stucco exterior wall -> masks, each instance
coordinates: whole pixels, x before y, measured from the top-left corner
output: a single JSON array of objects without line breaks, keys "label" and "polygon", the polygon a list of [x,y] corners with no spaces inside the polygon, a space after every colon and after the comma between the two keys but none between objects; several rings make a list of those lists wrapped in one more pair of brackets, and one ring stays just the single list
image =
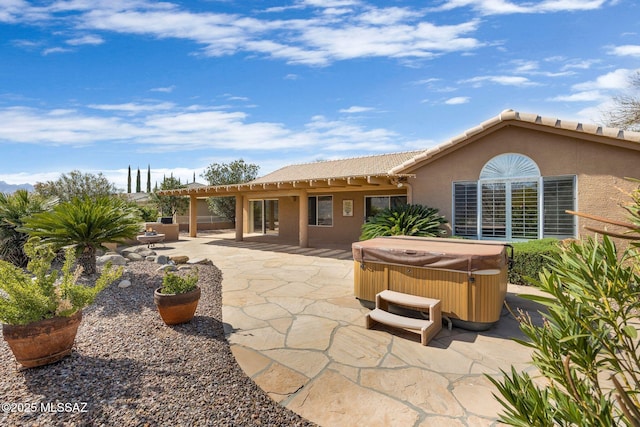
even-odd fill
[{"label": "stucco exterior wall", "polygon": [[[626,213],[619,206],[631,201],[626,194],[638,186],[624,177],[640,178],[640,151],[608,145],[602,143],[554,133],[549,133],[517,126],[506,126],[492,133],[465,142],[465,145],[412,171],[417,176],[409,181],[413,188],[414,203],[418,203],[439,209],[441,213],[451,222],[452,198],[452,182],[457,181],[477,181],[483,165],[496,156],[506,153],[516,153],[526,155],[534,161],[540,169],[542,176],[577,175],[577,209],[582,212],[617,219],[624,219]],[[593,221],[578,218],[578,235],[591,234],[583,228],[587,224],[595,225]]]},{"label": "stucco exterior wall", "polygon": [[[365,220],[365,196],[406,195],[406,188],[395,190],[372,191],[356,192],[328,192],[308,194],[311,196],[318,196],[333,195],[333,226],[309,226],[308,233],[310,246],[326,247],[337,246],[342,247],[359,240],[361,226]],[[282,241],[296,243],[298,239],[299,223],[299,197],[279,197],[279,236]],[[343,200],[353,200],[353,216],[343,216]]]}]

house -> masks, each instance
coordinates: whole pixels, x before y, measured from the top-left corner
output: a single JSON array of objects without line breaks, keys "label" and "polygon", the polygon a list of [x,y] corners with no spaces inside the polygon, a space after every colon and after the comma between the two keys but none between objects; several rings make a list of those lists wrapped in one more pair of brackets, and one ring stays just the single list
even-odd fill
[{"label": "house", "polygon": [[[571,210],[618,219],[624,219],[624,212],[619,205],[629,203],[628,193],[638,186],[627,177],[640,178],[640,133],[562,120],[508,110],[499,115],[438,146],[425,150],[288,166],[248,183],[166,191],[162,193],[189,196],[193,207],[199,198],[214,196],[236,196],[236,240],[242,240],[245,233],[275,234],[281,242],[315,247],[346,246],[359,238],[361,226],[367,218],[383,208],[403,203],[417,203],[438,209],[448,219],[448,234],[470,238],[513,241],[548,237],[571,238],[590,233],[585,227],[596,225],[595,221],[566,214]],[[196,210],[190,209],[190,236],[196,236]]]}]

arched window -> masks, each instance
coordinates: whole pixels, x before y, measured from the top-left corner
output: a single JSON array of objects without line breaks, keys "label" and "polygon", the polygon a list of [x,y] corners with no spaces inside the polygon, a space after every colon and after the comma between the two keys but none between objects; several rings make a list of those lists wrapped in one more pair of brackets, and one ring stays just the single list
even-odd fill
[{"label": "arched window", "polygon": [[495,157],[485,164],[480,173],[480,180],[487,179],[508,179],[530,177],[540,177],[540,171],[535,162],[528,157],[520,154],[507,153]]},{"label": "arched window", "polygon": [[532,159],[524,155],[515,153],[505,153],[497,156],[488,161],[482,168],[478,182],[453,182],[453,229],[455,235],[477,238],[516,240],[523,240],[550,237],[575,237],[575,222],[572,216],[565,213],[565,210],[573,210],[575,205],[575,177],[542,177],[539,167]]}]

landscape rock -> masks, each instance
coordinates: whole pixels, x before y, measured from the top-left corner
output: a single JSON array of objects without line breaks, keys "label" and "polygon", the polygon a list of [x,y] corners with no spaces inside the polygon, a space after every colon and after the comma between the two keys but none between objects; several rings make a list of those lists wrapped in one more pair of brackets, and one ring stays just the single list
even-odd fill
[{"label": "landscape rock", "polygon": [[162,265],[155,270],[159,272],[162,271],[174,271],[176,270],[176,266],[173,264],[164,264]]},{"label": "landscape rock", "polygon": [[189,261],[189,257],[188,256],[178,255],[174,255],[176,256],[171,256],[170,259],[171,260],[176,264],[185,264]]},{"label": "landscape rock", "polygon": [[145,259],[141,254],[132,252],[125,255],[124,254],[125,258],[126,258],[132,261],[141,261]]},{"label": "landscape rock", "polygon": [[214,265],[212,261],[207,258],[193,258],[195,259],[191,259],[186,263],[193,265],[197,264],[202,265],[209,265],[213,266]]},{"label": "landscape rock", "polygon": [[111,262],[113,266],[114,265],[126,265],[127,263],[127,259],[121,255],[117,254],[107,254],[96,259],[96,265],[104,265],[109,262]]},{"label": "landscape rock", "polygon": [[124,279],[118,285],[119,288],[127,288],[131,286],[132,284],[130,280]]},{"label": "landscape rock", "polygon": [[158,255],[155,260],[156,263],[159,264],[166,264],[169,262],[169,258],[165,255]]}]

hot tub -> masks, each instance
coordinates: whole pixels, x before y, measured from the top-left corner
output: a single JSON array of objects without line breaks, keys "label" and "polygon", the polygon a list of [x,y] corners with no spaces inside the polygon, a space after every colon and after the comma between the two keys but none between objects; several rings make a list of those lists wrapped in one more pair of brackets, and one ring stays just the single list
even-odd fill
[{"label": "hot tub", "polygon": [[387,289],[408,294],[438,299],[441,301],[442,313],[453,321],[456,326],[474,330],[487,329],[499,320],[507,289],[507,277],[509,262],[508,249],[513,249],[507,243],[501,242],[438,238],[402,237],[380,237],[352,244],[354,263],[354,295],[367,305],[373,302],[377,293]]}]

